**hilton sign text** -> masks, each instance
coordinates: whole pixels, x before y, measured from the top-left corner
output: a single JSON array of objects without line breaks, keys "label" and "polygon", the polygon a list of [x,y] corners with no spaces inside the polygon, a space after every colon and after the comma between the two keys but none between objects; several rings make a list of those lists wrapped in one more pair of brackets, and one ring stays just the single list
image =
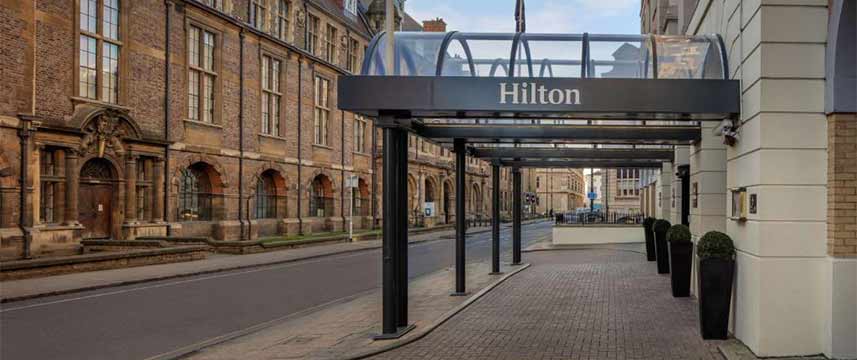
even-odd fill
[{"label": "hilton sign text", "polygon": [[527,105],[581,105],[581,93],[579,89],[563,89],[557,88],[549,89],[544,85],[533,82],[529,83],[525,82],[508,84],[510,83],[499,83],[499,104]]}]

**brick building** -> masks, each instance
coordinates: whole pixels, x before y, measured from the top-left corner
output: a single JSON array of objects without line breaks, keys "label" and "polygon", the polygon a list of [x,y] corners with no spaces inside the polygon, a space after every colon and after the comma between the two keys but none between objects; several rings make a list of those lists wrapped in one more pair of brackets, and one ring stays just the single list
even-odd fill
[{"label": "brick building", "polygon": [[[76,250],[83,238],[133,239],[143,236],[207,236],[221,241],[339,230],[347,224],[351,204],[355,208],[355,228],[368,228],[380,224],[380,142],[371,120],[337,110],[336,77],[360,70],[364,50],[383,19],[383,1],[361,0],[40,0],[0,2],[2,47],[0,65],[4,80],[0,99],[0,258],[67,253]],[[415,137],[410,152],[416,209],[424,208],[423,202],[435,202],[436,210],[420,222],[429,225],[453,221],[452,154]],[[468,182],[474,194],[471,215],[487,214],[490,172],[486,163],[470,160]],[[346,188],[346,178],[357,176],[357,188]],[[398,9],[396,22],[402,24],[402,11]]]}]

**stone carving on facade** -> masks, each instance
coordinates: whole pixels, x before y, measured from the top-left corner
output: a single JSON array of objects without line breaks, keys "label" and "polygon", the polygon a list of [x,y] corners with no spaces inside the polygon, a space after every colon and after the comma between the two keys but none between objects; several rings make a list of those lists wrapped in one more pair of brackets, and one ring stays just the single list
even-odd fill
[{"label": "stone carving on facade", "polygon": [[82,139],[80,144],[79,151],[82,154],[94,153],[101,157],[108,151],[120,156],[124,154],[125,150],[121,140],[130,134],[128,126],[122,119],[117,112],[111,110],[107,110],[100,115],[87,122],[82,130],[85,134]]},{"label": "stone carving on facade", "polygon": [[305,26],[305,11],[301,7],[297,7],[295,11],[296,26],[301,28]]}]

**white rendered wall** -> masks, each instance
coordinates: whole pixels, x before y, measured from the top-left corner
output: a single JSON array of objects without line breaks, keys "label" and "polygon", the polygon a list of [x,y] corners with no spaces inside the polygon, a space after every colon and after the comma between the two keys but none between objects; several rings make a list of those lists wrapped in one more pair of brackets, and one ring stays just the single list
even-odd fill
[{"label": "white rendered wall", "polygon": [[[857,286],[857,265],[852,261],[832,259],[826,256],[827,170],[827,133],[824,109],[824,58],[828,13],[826,0],[701,0],[688,30],[691,34],[718,33],[724,37],[733,78],[742,80],[742,109],[740,139],[736,147],[725,148],[726,175],[722,190],[743,187],[758,197],[758,212],[748,215],[748,221],[726,220],[724,229],[734,240],[738,250],[733,318],[734,335],[759,356],[806,355],[824,353],[830,356],[857,357],[857,319],[854,293]],[[720,222],[705,216],[719,211],[702,200],[720,202],[715,188],[718,176],[706,173],[713,168],[707,164],[719,161],[720,154],[691,151],[691,170],[701,182],[700,193],[713,192],[712,196],[700,197],[700,207],[691,221],[694,235],[709,227],[716,228]],[[725,204],[721,212],[731,208],[731,196],[723,196]],[[701,150],[707,149],[704,129]]]},{"label": "white rendered wall", "polygon": [[657,196],[658,200],[658,218],[670,220],[669,221],[674,224],[678,224],[672,220],[671,198],[672,194],[672,190],[671,186],[674,175],[674,170],[671,163],[663,163],[659,178],[656,184],[658,193]]},{"label": "white rendered wall", "polygon": [[602,226],[578,226],[570,225],[568,226],[554,226],[552,241],[554,245],[585,245],[600,244],[623,243],[640,243],[645,242],[643,226],[625,226],[621,225],[613,226],[606,225]]}]

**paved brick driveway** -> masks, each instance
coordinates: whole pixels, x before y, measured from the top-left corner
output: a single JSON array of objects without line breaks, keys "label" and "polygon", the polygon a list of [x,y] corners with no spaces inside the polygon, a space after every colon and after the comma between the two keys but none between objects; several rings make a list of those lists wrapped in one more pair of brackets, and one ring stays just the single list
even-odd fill
[{"label": "paved brick driveway", "polygon": [[380,359],[723,359],[716,348],[718,342],[704,341],[698,336],[696,302],[689,299],[676,299],[671,296],[668,277],[656,275],[655,264],[646,262],[644,255],[635,252],[616,250],[569,250],[525,253],[524,260],[534,265],[510,279],[421,340],[376,357]]}]

